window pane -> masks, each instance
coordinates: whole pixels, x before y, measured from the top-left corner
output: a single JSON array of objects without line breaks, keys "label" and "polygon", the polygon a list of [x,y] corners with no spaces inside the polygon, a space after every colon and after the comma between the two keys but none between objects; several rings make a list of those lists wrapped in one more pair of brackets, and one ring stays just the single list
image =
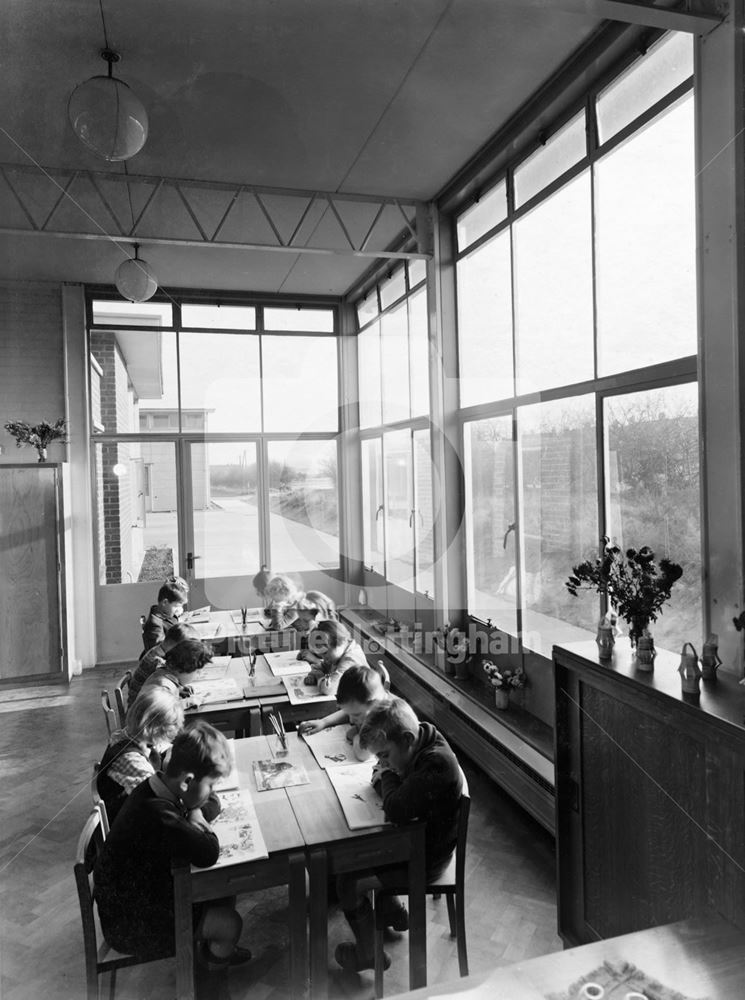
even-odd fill
[{"label": "window pane", "polygon": [[468,423],[464,427],[466,538],[467,603],[469,613],[484,621],[490,618],[503,632],[517,636],[517,600],[515,511],[514,466],[512,438],[512,417],[506,416]]},{"label": "window pane", "polygon": [[404,268],[400,267],[391,277],[381,282],[379,287],[380,291],[381,307],[385,309],[400,298],[405,294],[405,277]]},{"label": "window pane", "polygon": [[365,297],[356,303],[358,326],[361,328],[379,315],[378,304],[377,291],[374,287]]},{"label": "window pane", "polygon": [[596,444],[594,397],[588,395],[518,408],[517,418],[520,459],[520,509],[518,518],[521,552],[521,592],[523,612],[523,642],[526,647],[550,658],[553,643],[587,638],[587,631],[595,631],[600,603],[594,594],[584,594],[574,599],[563,585],[574,565],[598,550]]},{"label": "window pane", "polygon": [[171,303],[154,303],[150,302],[134,303],[116,300],[93,300],[92,305],[92,311],[93,323],[117,326],[160,326],[171,327],[173,323]]},{"label": "window pane", "polygon": [[460,386],[460,405],[467,406],[513,396],[514,390],[512,348],[512,310],[510,240],[509,232],[504,231],[457,262],[458,337]]},{"label": "window pane", "polygon": [[425,416],[429,414],[429,354],[426,289],[423,288],[410,296],[408,302],[411,413],[412,417]]},{"label": "window pane", "polygon": [[148,424],[148,414],[158,411],[166,425],[148,428],[154,432],[178,429],[178,412],[176,334],[169,332],[151,332],[128,330],[114,332],[90,331],[91,372],[91,415],[94,432],[116,433],[123,434],[140,431],[143,418]]},{"label": "window pane", "polygon": [[259,357],[259,344],[257,336],[224,333],[182,333],[180,335],[181,391],[184,423],[183,430],[201,430],[205,432],[256,432],[261,430],[261,399]]},{"label": "window pane", "polygon": [[247,306],[184,304],[181,310],[181,317],[182,327],[193,327],[217,329],[254,330],[256,327],[255,308]]},{"label": "window pane", "polygon": [[248,442],[220,443],[193,443],[190,449],[195,556],[200,556],[195,575],[202,579],[252,575],[260,564],[256,450],[255,444]]},{"label": "window pane", "polygon": [[415,568],[416,590],[420,593],[434,597],[433,502],[432,477],[432,467],[429,430],[414,431],[414,524]]},{"label": "window pane", "polygon": [[683,566],[683,576],[674,586],[671,599],[651,629],[659,646],[677,650],[685,638],[701,636],[703,632],[701,568],[698,395],[697,385],[693,383],[620,396],[605,400],[605,420],[609,534],[622,549],[650,546],[658,558],[667,557]]},{"label": "window pane", "polygon": [[413,593],[414,583],[412,512],[414,507],[412,485],[412,455],[411,432],[408,429],[384,434],[385,479],[386,563],[386,579]]},{"label": "window pane", "polygon": [[286,308],[264,307],[264,329],[274,331],[300,331],[334,333],[334,312],[330,309],[315,309],[299,307],[293,308]]},{"label": "window pane", "polygon": [[458,217],[456,226],[457,236],[457,250],[461,251],[470,245],[501,222],[507,217],[506,182],[502,180],[482,196],[479,201]]},{"label": "window pane", "polygon": [[382,420],[380,324],[376,322],[358,335],[359,418],[361,427],[379,426]]},{"label": "window pane", "polygon": [[383,394],[383,418],[386,423],[410,417],[407,309],[405,302],[381,317],[382,376]]},{"label": "window pane", "polygon": [[693,98],[689,96],[600,160],[596,167],[596,242],[598,341],[599,374],[605,375],[697,353],[697,340],[695,188]]},{"label": "window pane", "polygon": [[547,140],[546,144],[529,156],[515,171],[515,198],[517,206],[523,205],[562,174],[581,160],[586,154],[585,121],[585,112],[583,111]]},{"label": "window pane", "polygon": [[98,579],[100,584],[116,584],[155,581],[160,583],[169,575],[179,571],[176,464],[174,442],[130,442],[96,443],[94,453],[96,484],[98,551]]},{"label": "window pane", "polygon": [[693,38],[681,32],[672,32],[637,61],[621,76],[599,94],[597,101],[597,112],[600,143],[605,142],[693,74]]},{"label": "window pane", "polygon": [[337,454],[335,441],[310,441],[268,442],[268,480],[270,523],[271,567],[281,567],[283,572],[298,572],[311,569],[338,568],[339,562],[337,485]]},{"label": "window pane", "polygon": [[385,570],[384,551],[384,510],[382,456],[382,439],[376,438],[361,441],[362,469],[363,563],[372,570],[383,574]]},{"label": "window pane", "polygon": [[593,377],[593,321],[590,186],[589,173],[585,172],[519,220],[514,226],[518,394],[579,382]]},{"label": "window pane", "polygon": [[409,288],[413,288],[426,279],[426,261],[419,259],[408,261],[408,272]]},{"label": "window pane", "polygon": [[272,432],[285,432],[334,431],[338,429],[338,399],[337,340],[331,337],[299,337],[263,336],[262,341],[264,417],[264,430]]}]

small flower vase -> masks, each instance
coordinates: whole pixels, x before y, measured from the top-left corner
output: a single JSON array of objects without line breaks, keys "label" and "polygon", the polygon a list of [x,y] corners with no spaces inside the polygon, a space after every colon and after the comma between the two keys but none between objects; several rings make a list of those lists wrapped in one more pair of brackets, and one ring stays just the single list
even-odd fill
[{"label": "small flower vase", "polygon": [[649,619],[637,616],[630,620],[629,636],[632,648],[637,648],[639,640],[645,635],[648,635]]},{"label": "small flower vase", "polygon": [[509,706],[509,691],[504,688],[495,688],[495,707],[499,710],[507,710]]},{"label": "small flower vase", "polygon": [[611,626],[601,623],[598,628],[596,639],[598,647],[598,656],[600,660],[607,660],[612,657],[615,640],[614,632]]},{"label": "small flower vase", "polygon": [[637,639],[636,644],[636,661],[637,669],[642,672],[652,672],[656,653],[654,646],[654,640],[646,629]]},{"label": "small flower vase", "polygon": [[[702,672],[699,666],[698,657],[695,649],[690,642],[686,642],[683,646],[681,656],[681,660],[678,671],[680,673],[682,685],[682,693],[690,695],[699,695],[700,691],[699,682],[702,675]],[[685,652],[688,647],[689,652]]]},{"label": "small flower vase", "polygon": [[702,680],[707,681],[716,681],[716,672],[722,662],[718,654],[718,635],[712,632],[709,636],[703,646],[703,650],[701,660],[701,670]]},{"label": "small flower vase", "polygon": [[39,456],[38,463],[46,462],[47,458],[47,451],[46,447],[37,447],[37,451]]}]

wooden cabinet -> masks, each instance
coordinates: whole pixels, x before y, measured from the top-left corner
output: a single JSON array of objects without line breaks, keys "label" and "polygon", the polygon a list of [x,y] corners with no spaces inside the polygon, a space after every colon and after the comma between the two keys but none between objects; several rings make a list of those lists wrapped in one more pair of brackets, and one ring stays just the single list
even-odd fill
[{"label": "wooden cabinet", "polygon": [[745,691],[734,677],[720,674],[718,681],[704,687],[699,703],[683,699],[677,669],[681,657],[660,650],[652,674],[638,673],[626,644],[618,642],[610,665],[600,664],[594,641],[554,647],[556,698],[556,786],[559,931],[566,943],[575,945],[714,912],[745,930]]},{"label": "wooden cabinet", "polygon": [[0,681],[67,677],[64,591],[64,519],[62,507],[62,467],[57,464],[0,464]]}]

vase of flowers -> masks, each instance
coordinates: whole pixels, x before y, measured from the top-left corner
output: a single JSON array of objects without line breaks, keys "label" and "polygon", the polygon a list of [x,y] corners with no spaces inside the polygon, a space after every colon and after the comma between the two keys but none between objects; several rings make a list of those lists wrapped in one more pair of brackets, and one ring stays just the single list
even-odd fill
[{"label": "vase of flowers", "polygon": [[53,425],[46,421],[42,421],[35,425],[31,425],[24,421],[10,421],[3,426],[16,440],[16,446],[20,447],[25,444],[29,444],[36,448],[38,455],[38,462],[41,463],[47,460],[47,448],[50,443],[57,440],[63,441],[65,436],[65,418],[59,418]]},{"label": "vase of flowers", "polygon": [[648,546],[643,546],[638,550],[629,547],[624,554],[617,545],[611,545],[608,537],[603,537],[603,554],[593,560],[585,561],[574,567],[564,586],[576,597],[580,590],[594,590],[605,597],[615,612],[629,624],[629,635],[632,647],[636,650],[641,638],[652,640],[648,630],[651,622],[656,621],[664,605],[670,598],[673,585],[682,576],[683,570],[679,565],[664,557],[656,563],[654,551]]},{"label": "vase of flowers", "polygon": [[442,666],[446,674],[462,680],[468,677],[467,661],[469,646],[468,639],[465,633],[448,622],[435,630],[435,662],[437,666]]},{"label": "vase of flowers", "polygon": [[512,690],[524,687],[526,679],[524,671],[520,668],[502,667],[497,666],[493,661],[487,660],[482,664],[485,674],[495,690],[495,707],[500,710],[506,710],[509,706],[509,697]]}]

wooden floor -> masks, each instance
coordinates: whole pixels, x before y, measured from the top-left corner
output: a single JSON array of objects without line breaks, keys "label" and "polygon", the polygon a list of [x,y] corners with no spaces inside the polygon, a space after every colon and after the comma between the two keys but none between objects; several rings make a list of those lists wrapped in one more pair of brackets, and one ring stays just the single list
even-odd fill
[{"label": "wooden floor", "polygon": [[[31,688],[0,691],[0,771],[2,775],[0,863],[1,936],[0,941],[0,1000],[78,1000],[85,996],[81,926],[72,870],[77,837],[90,807],[89,781],[92,761],[100,757],[107,738],[99,694],[102,685],[113,689],[114,678],[106,671],[88,671],[68,688]],[[560,950],[556,920],[553,840],[466,759],[461,759],[471,787],[472,802],[467,869],[467,928],[471,973]],[[229,992],[216,986],[206,992],[210,999],[288,1000],[286,893],[282,890],[272,890],[241,898],[238,906],[244,918],[243,941],[255,955],[249,965],[229,972]],[[116,995],[121,1000],[173,1000],[176,986],[172,960],[120,972]],[[454,941],[449,936],[445,903],[428,900],[428,973],[431,984],[459,977]],[[332,949],[350,935],[342,915],[335,909],[330,918],[330,964],[329,997],[365,1000],[373,995],[372,973],[348,974],[335,967]],[[405,936],[385,946],[394,960],[385,977],[387,995],[408,989]]]}]

